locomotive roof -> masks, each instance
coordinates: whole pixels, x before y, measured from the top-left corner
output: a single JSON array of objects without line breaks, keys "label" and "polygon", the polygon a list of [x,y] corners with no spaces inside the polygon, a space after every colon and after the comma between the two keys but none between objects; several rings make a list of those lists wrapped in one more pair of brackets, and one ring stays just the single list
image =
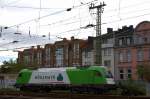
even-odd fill
[{"label": "locomotive roof", "polygon": [[36,70],[40,72],[53,71],[65,71],[67,69],[74,69],[78,68],[79,69],[83,68],[87,68],[91,69],[97,67],[107,68],[104,66],[92,66],[88,67],[67,67],[53,68],[40,68]]},{"label": "locomotive roof", "polygon": [[65,71],[67,69],[75,69],[77,67],[63,67],[59,68],[39,68],[38,71],[40,72],[45,71],[43,72],[48,71],[57,71],[57,70],[61,71]]}]

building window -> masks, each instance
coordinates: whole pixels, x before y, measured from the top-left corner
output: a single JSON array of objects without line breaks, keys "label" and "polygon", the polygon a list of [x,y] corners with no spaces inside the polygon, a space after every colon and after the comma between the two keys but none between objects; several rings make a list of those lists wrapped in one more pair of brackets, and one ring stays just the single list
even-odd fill
[{"label": "building window", "polygon": [[104,56],[111,56],[111,48],[104,48],[103,52],[104,50]]},{"label": "building window", "polygon": [[141,48],[137,50],[137,61],[143,61],[144,54],[142,49]]},{"label": "building window", "polygon": [[33,65],[34,63],[34,54],[31,54],[31,61]]},{"label": "building window", "polygon": [[111,61],[109,60],[105,60],[104,62],[104,66],[110,67],[111,65]]},{"label": "building window", "polygon": [[57,48],[55,54],[56,52],[55,56],[56,54],[56,66],[59,67],[63,66],[63,59],[64,61],[63,56],[63,48]]},{"label": "building window", "polygon": [[119,55],[119,62],[123,62],[124,60],[123,56],[124,58],[123,52],[120,52]]},{"label": "building window", "polygon": [[73,57],[74,55],[74,59],[79,58],[79,43],[75,43],[73,48],[73,52],[74,54]]},{"label": "building window", "polygon": [[149,50],[149,60],[150,58],[150,48]]},{"label": "building window", "polygon": [[24,56],[24,60],[25,64],[30,64],[30,56]]},{"label": "building window", "polygon": [[92,52],[86,50],[82,52],[82,60],[83,64],[81,65],[91,65],[92,63]]},{"label": "building window", "polygon": [[143,36],[142,38],[140,35],[135,35],[134,38],[134,44],[143,44],[144,42]]},{"label": "building window", "polygon": [[46,61],[49,65],[50,63],[50,56],[51,52],[50,54],[51,48],[46,48],[45,54],[46,58]]},{"label": "building window", "polygon": [[122,69],[119,70],[120,79],[124,79],[124,70]]},{"label": "building window", "polygon": [[129,45],[131,44],[131,38],[128,37],[126,40],[126,44]]},{"label": "building window", "polygon": [[131,50],[128,50],[127,53],[127,62],[131,62]]},{"label": "building window", "polygon": [[66,47],[65,52],[65,57],[67,61],[68,59],[68,47]]},{"label": "building window", "polygon": [[144,42],[144,43],[148,43],[148,39],[145,37],[143,38]]},{"label": "building window", "polygon": [[39,52],[37,54],[37,63],[40,64],[42,63],[42,54],[43,53]]},{"label": "building window", "polygon": [[107,56],[107,51],[108,50],[104,49],[104,56]]},{"label": "building window", "polygon": [[132,71],[130,67],[128,70],[127,68],[127,77],[129,80],[132,76]]},{"label": "building window", "polygon": [[123,39],[119,39],[119,44],[120,46],[123,45]]},{"label": "building window", "polygon": [[138,37],[138,44],[143,44],[143,40],[144,41],[142,37]]}]

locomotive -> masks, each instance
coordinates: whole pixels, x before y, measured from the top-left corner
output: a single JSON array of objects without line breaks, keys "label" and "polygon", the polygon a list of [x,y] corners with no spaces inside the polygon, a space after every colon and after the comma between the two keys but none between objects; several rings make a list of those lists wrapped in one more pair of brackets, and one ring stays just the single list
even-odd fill
[{"label": "locomotive", "polygon": [[90,66],[88,67],[70,67],[52,68],[40,68],[36,70],[24,69],[20,71],[16,80],[16,82],[15,87],[20,89],[21,90],[40,91],[44,91],[48,92],[52,90],[68,90],[72,92],[103,92],[114,88],[115,87],[115,83],[112,75],[110,71],[109,72],[105,66]]}]

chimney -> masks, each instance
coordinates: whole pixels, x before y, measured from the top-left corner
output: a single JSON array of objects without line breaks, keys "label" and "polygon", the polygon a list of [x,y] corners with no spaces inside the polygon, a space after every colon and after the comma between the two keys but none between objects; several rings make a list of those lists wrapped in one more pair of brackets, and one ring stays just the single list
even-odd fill
[{"label": "chimney", "polygon": [[34,46],[31,46],[31,49],[34,49]]},{"label": "chimney", "polygon": [[68,39],[64,38],[63,37],[63,41],[66,41]]},{"label": "chimney", "polygon": [[113,32],[113,28],[107,28],[107,33],[112,33]]},{"label": "chimney", "polygon": [[133,25],[130,25],[129,28],[132,29],[133,29]]},{"label": "chimney", "polygon": [[40,45],[37,45],[37,49],[40,49]]},{"label": "chimney", "polygon": [[128,28],[125,24],[125,26],[122,26],[122,30],[128,30]]},{"label": "chimney", "polygon": [[73,37],[72,35],[71,40],[74,40],[74,36]]}]

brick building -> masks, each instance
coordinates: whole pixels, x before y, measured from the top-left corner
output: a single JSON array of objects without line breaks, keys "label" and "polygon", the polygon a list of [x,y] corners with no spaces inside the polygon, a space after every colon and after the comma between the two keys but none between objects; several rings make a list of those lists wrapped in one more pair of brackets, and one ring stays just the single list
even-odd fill
[{"label": "brick building", "polygon": [[125,34],[127,35],[118,36],[118,38],[116,38],[117,43],[115,44],[119,44],[115,47],[116,54],[117,52],[116,57],[116,76],[117,80],[125,80],[129,78],[131,78],[135,80],[139,79],[137,75],[137,66],[144,63],[150,63],[150,22],[148,21],[143,21],[136,26],[134,30],[132,29],[126,33]]},{"label": "brick building", "polygon": [[70,58],[69,56],[70,60],[70,66],[82,66],[82,50],[83,48],[86,44],[86,40],[78,39],[73,38],[75,37],[71,37],[70,48],[69,50],[70,54],[69,52]]},{"label": "brick building", "polygon": [[116,74],[115,76],[116,80],[126,79],[131,78],[131,77],[133,73],[132,66],[131,61],[132,63],[132,49],[131,51],[133,44],[134,46],[133,34],[134,36],[134,30],[133,26],[129,26],[129,27],[124,26],[124,27],[121,28],[123,29],[118,29],[118,31],[115,31],[115,43],[114,47],[115,59],[115,74]]},{"label": "brick building", "polygon": [[74,37],[71,37],[71,40],[67,40],[65,37],[63,40],[59,41],[57,41],[53,44],[46,44],[43,49],[40,45],[37,45],[37,47],[31,47],[30,49],[26,49],[23,51],[18,53],[18,63],[24,63],[26,65],[31,66],[44,67],[60,67],[77,66],[81,66],[82,64],[82,49],[85,44],[86,44],[86,40],[78,39],[74,39]]},{"label": "brick building", "polygon": [[[107,33],[102,35],[101,49],[102,61],[101,59],[102,65],[103,65],[108,67],[112,72],[115,77],[116,80],[125,80],[131,78],[135,80],[139,79],[138,78],[137,73],[137,66],[144,63],[150,63],[150,22],[148,21],[144,21],[140,23],[134,28],[133,27],[133,26],[126,27],[128,26],[123,26],[122,29],[118,29],[117,31],[113,31],[112,29],[108,29]],[[56,67],[81,66],[94,65],[96,61],[96,50],[94,46],[95,42],[94,42],[96,38],[92,37],[90,37],[86,40],[78,39],[73,38],[72,36],[70,40],[64,39],[60,41],[57,41],[53,44],[46,44],[44,48],[37,46],[37,48],[33,47],[30,48],[18,53],[18,63],[24,63],[28,66],[47,67]]]},{"label": "brick building", "polygon": [[85,42],[85,43],[82,48],[82,66],[88,66],[96,64],[95,63],[95,53],[96,55],[95,50],[93,44],[94,46],[94,37],[88,37],[88,38]]},{"label": "brick building", "polygon": [[46,44],[44,48],[44,53],[45,55],[44,60],[45,58],[44,63],[45,61],[44,66],[47,67],[54,67],[54,45],[52,44]]},{"label": "brick building", "polygon": [[65,38],[61,41],[56,41],[54,44],[54,57],[53,55],[54,59],[54,65],[53,63],[54,67],[67,67],[69,64],[69,59],[68,55],[69,51],[68,50],[70,41]]},{"label": "brick building", "polygon": [[18,54],[18,63],[22,64],[26,64],[27,66],[31,66],[35,63],[36,57],[36,50],[33,46],[29,49],[25,49],[24,51],[19,51]]}]

